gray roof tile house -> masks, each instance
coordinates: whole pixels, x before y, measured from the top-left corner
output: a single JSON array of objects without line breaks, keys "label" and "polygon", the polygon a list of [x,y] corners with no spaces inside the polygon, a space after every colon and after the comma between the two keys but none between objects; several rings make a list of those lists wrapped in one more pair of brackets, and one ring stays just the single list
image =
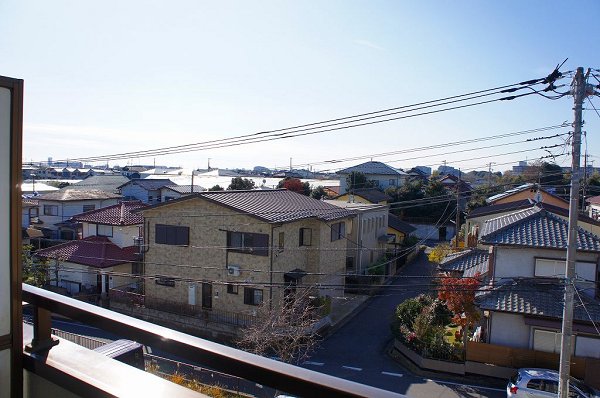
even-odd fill
[{"label": "gray roof tile house", "polygon": [[353,172],[359,172],[365,175],[369,181],[373,181],[378,188],[385,189],[391,186],[400,186],[404,184],[408,177],[408,174],[401,170],[392,167],[384,163],[376,161],[370,161],[341,170],[336,173],[340,176],[340,194],[347,192],[347,187],[346,178]]},{"label": "gray roof tile house", "polygon": [[[540,203],[530,208],[518,210],[484,221],[478,245],[489,250],[489,261],[490,285],[483,286],[475,301],[483,312],[482,324],[486,343],[504,346],[555,353],[559,351],[561,323],[563,305],[562,297],[564,289],[563,280],[565,274],[568,222],[562,217],[547,210]],[[600,321],[600,302],[598,298],[598,265],[600,261],[600,237],[578,226],[577,235],[576,279],[574,283],[577,289],[575,310],[574,337],[575,356],[600,358],[600,337],[591,335],[593,322]]]}]

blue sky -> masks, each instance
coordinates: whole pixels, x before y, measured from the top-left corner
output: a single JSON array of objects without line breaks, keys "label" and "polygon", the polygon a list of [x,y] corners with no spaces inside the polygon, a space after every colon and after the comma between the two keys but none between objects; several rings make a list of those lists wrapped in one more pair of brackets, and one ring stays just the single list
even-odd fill
[{"label": "blue sky", "polygon": [[[3,1],[0,5],[0,74],[25,79],[24,160],[76,158],[190,143],[279,128],[415,103],[545,76],[564,58],[570,58],[562,70],[572,70],[579,66],[600,68],[597,40],[600,28],[593,20],[600,14],[600,3],[592,1],[572,3],[545,1],[417,1],[306,1],[214,2],[192,1],[153,2],[149,1]],[[298,164],[385,152],[553,125],[572,119],[572,97],[552,101],[533,95],[526,98],[365,127],[279,141],[155,158],[155,163],[205,168],[208,157],[216,167],[287,166],[291,157]],[[457,167],[485,169],[488,162],[501,163],[542,156],[543,150],[500,157],[493,155],[541,145],[524,144],[450,155],[450,149],[420,152],[422,159],[401,161],[409,155],[375,158],[400,168],[419,164],[437,166],[444,160]],[[600,147],[600,118],[591,108],[585,112],[589,151],[593,156]],[[154,158],[131,158],[115,162],[152,164]],[[480,156],[489,158],[470,161],[460,160]],[[591,99],[600,110],[600,97]],[[508,169],[509,165],[498,165],[497,170]]]}]

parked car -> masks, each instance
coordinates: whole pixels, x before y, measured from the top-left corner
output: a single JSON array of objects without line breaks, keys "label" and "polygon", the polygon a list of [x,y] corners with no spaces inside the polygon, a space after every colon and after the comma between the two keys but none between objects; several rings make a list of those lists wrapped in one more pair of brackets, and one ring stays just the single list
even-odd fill
[{"label": "parked car", "polygon": [[[521,368],[514,376],[510,378],[507,387],[507,397],[542,398],[557,397],[558,391],[559,376],[558,372],[554,370],[534,368]],[[600,398],[600,392],[584,384],[580,381],[570,376],[569,387],[569,398]]]}]

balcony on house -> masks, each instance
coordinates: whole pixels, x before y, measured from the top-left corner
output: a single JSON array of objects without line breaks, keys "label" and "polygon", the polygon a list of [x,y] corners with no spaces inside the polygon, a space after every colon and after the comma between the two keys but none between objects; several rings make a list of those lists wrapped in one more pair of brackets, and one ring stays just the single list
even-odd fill
[{"label": "balcony on house", "polygon": [[51,335],[51,314],[57,314],[144,344],[192,362],[200,362],[211,369],[239,377],[270,388],[277,394],[290,394],[296,396],[357,397],[397,397],[401,395],[327,375],[245,352],[137,319],[45,290],[23,284],[23,300],[33,307],[33,325],[24,324],[22,365],[24,374],[23,397],[90,397],[101,396],[194,397],[206,396],[141,370],[109,358],[99,353]]}]

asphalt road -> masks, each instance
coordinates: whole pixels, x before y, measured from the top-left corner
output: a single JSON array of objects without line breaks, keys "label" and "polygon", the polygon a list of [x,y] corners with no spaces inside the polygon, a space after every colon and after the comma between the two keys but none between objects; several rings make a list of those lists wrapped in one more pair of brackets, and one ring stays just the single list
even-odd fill
[{"label": "asphalt road", "polygon": [[477,387],[463,381],[444,382],[414,375],[387,355],[386,350],[393,337],[390,330],[390,321],[396,306],[406,299],[427,291],[433,266],[423,253],[412,263],[405,265],[399,274],[393,279],[392,283],[366,302],[360,311],[353,318],[323,341],[319,348],[303,366],[307,368],[350,380],[418,398],[423,397],[506,397],[506,390],[495,387],[481,386]]}]

